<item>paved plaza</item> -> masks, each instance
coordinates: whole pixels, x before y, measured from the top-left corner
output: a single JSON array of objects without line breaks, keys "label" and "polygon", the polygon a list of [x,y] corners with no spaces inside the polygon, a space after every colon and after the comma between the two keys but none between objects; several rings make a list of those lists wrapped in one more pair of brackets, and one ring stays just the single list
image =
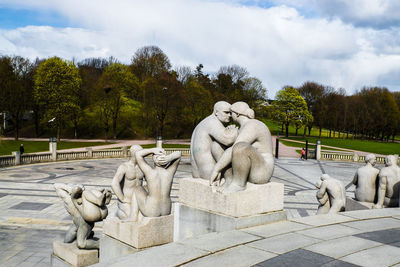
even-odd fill
[{"label": "paved plaza", "polygon": [[[321,162],[314,160],[302,161],[297,158],[279,158],[276,162],[272,181],[285,183],[284,209],[288,211],[289,221],[224,233],[214,233],[180,242],[154,248],[146,251],[157,250],[163,255],[178,249],[185,254],[183,258],[178,255],[164,264],[169,265],[189,263],[191,265],[247,265],[259,264],[263,266],[289,266],[294,259],[297,266],[316,266],[327,264],[326,266],[348,266],[373,264],[383,255],[387,255],[381,265],[389,266],[400,262],[400,240],[396,239],[400,232],[400,209],[343,213],[335,216],[314,216],[318,205],[315,196],[316,190],[314,184],[322,174],[326,173],[340,180],[346,185],[350,183],[356,170],[363,164],[344,162]],[[65,231],[71,223],[71,219],[53,188],[53,183],[79,183],[88,188],[99,187],[110,187],[112,178],[117,168],[125,159],[102,159],[29,165],[0,169],[0,210],[2,211],[0,219],[0,257],[2,266],[49,266],[53,240],[62,238]],[[172,191],[172,200],[177,201],[180,178],[190,176],[190,164],[188,158],[183,158],[174,179]],[[101,236],[101,223],[95,227],[97,235]],[[115,210],[115,196],[110,207],[110,214]],[[347,194],[353,196],[354,187],[349,187]],[[142,254],[151,253],[143,251]]]}]

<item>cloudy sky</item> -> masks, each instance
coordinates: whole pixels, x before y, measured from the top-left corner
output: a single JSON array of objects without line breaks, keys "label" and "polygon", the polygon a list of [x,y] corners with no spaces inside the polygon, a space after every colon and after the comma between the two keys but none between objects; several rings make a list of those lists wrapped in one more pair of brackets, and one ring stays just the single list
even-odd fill
[{"label": "cloudy sky", "polygon": [[115,57],[123,63],[130,63],[131,57],[139,47],[156,44],[166,53],[175,67],[184,65],[194,67],[202,63],[206,72],[213,73],[221,67],[234,64],[247,68],[251,75],[260,78],[267,89],[269,98],[274,98],[276,92],[285,85],[299,86],[306,81],[313,81],[338,88],[345,88],[349,95],[365,86],[384,86],[393,91],[400,91],[400,0],[209,0],[13,0],[0,0],[0,55],[19,55],[33,59],[57,56],[67,59],[80,60],[89,57]]}]

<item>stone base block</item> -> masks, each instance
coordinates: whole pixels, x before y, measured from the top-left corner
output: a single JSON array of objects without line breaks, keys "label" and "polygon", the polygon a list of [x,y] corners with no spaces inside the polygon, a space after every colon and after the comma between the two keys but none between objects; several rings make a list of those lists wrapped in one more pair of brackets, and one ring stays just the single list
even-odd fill
[{"label": "stone base block", "polygon": [[239,229],[286,220],[287,218],[287,211],[277,211],[250,216],[236,217],[218,214],[198,209],[181,204],[177,204],[175,207],[175,213],[176,227],[174,241],[180,240],[212,232],[219,232]]},{"label": "stone base block", "polygon": [[99,262],[102,263],[110,261],[113,259],[118,258],[125,255],[130,254],[136,253],[139,250],[114,238],[107,235],[103,234],[102,238],[100,239]]},{"label": "stone base block", "polygon": [[345,211],[363,210],[372,209],[374,203],[364,202],[358,201],[352,198],[347,197],[346,200],[346,204]]},{"label": "stone base block", "polygon": [[103,221],[103,233],[123,242],[135,248],[145,248],[169,243],[173,241],[174,223],[174,214],[158,217],[144,217],[138,222],[121,220],[117,218],[109,218]]},{"label": "stone base block", "polygon": [[52,266],[62,266],[61,262],[53,256],[59,257],[58,258],[67,263],[73,266],[80,267],[88,266],[95,264],[99,262],[98,251],[97,249],[88,249],[90,250],[82,249],[78,249],[75,242],[73,243],[64,243],[57,240],[53,242],[53,247]]},{"label": "stone base block", "polygon": [[209,186],[209,182],[202,179],[185,178],[180,180],[179,198],[179,202],[191,207],[224,215],[236,217],[250,216],[270,212],[283,210],[284,184],[273,182],[259,185],[247,183],[247,188],[242,191],[231,193],[224,193],[216,192],[216,188]]}]

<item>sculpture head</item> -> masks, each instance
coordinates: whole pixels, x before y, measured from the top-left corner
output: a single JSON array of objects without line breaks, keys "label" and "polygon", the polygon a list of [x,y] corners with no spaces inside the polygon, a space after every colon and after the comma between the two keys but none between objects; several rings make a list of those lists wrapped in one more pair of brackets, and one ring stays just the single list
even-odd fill
[{"label": "sculpture head", "polygon": [[376,163],[376,158],[374,154],[369,154],[365,156],[365,162],[368,163],[370,163],[373,167]]},{"label": "sculpture head", "polygon": [[230,119],[231,115],[230,109],[231,105],[227,102],[223,101],[217,101],[219,102],[215,103],[213,113],[218,119],[220,121],[223,123],[228,123]]},{"label": "sculpture head", "polygon": [[397,165],[397,157],[394,155],[389,155],[385,157],[385,166],[388,166]]},{"label": "sculpture head", "polygon": [[232,119],[237,122],[239,117],[242,116],[244,116],[250,119],[254,119],[255,115],[253,110],[249,107],[247,103],[243,102],[240,101],[233,104],[232,104],[230,109],[232,113]]},{"label": "sculpture head", "polygon": [[324,181],[330,178],[331,177],[327,174],[323,174],[323,176],[322,174],[320,178],[323,182]]},{"label": "sculpture head", "polygon": [[135,153],[138,151],[144,149],[139,145],[132,145],[130,148],[130,152],[132,160],[133,159],[135,159]]}]

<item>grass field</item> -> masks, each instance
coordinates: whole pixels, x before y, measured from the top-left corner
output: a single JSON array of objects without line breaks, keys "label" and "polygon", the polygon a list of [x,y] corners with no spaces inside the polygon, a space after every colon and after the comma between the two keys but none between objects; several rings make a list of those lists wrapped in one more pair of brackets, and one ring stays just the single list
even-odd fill
[{"label": "grass field", "polygon": [[[384,142],[373,141],[354,139],[355,140],[349,139],[341,139],[310,137],[306,139],[311,143],[316,143],[317,139],[321,140],[322,149],[324,149],[324,145],[361,151],[374,153],[387,155],[390,154],[400,154],[400,143]],[[290,137],[286,139],[288,139],[301,141],[305,141],[305,138],[301,137]]]},{"label": "grass field", "polygon": [[[45,141],[24,141],[4,140],[0,140],[0,155],[10,155],[14,151],[19,151],[20,144],[23,144],[24,146],[25,153],[32,153],[36,152],[49,151],[49,142]],[[84,147],[103,145],[107,144],[111,144],[113,143],[95,142],[57,142],[57,149],[66,149]]]}]

